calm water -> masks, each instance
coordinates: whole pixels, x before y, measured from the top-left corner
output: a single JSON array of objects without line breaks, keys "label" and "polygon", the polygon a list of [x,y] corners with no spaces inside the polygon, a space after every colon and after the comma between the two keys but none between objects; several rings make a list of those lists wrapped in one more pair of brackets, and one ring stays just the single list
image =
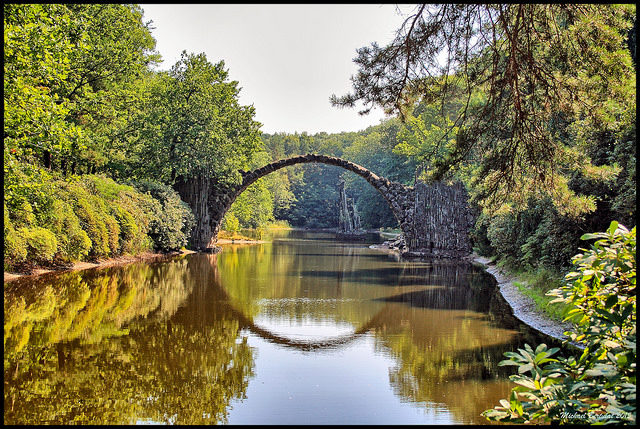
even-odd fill
[{"label": "calm water", "polygon": [[473,265],[438,262],[402,262],[363,243],[338,243],[330,233],[303,233],[291,231],[260,245],[227,245],[219,255],[194,254],[155,263],[137,263],[115,268],[66,273],[10,283],[4,293],[4,424],[80,423],[99,424],[165,423],[186,424],[453,424],[488,423],[479,414],[506,396],[513,385],[508,380],[510,367],[497,367],[504,351],[514,350],[525,342],[539,342],[534,333],[517,323],[496,291],[492,277]]}]

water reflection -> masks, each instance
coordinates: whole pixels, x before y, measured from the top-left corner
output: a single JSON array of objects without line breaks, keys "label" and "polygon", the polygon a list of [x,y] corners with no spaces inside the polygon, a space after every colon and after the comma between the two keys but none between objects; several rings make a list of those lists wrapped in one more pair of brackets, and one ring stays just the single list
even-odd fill
[{"label": "water reflection", "polygon": [[[219,423],[383,423],[385,417],[395,423],[487,423],[479,414],[508,393],[512,384],[507,379],[509,367],[497,367],[503,352],[516,349],[532,332],[520,328],[495,292],[492,277],[470,264],[400,262],[360,244],[335,243],[328,234],[312,234],[296,239],[282,236],[259,246],[227,246],[220,255],[191,255],[162,262],[64,274],[11,283],[4,291],[5,424],[60,423],[128,423],[159,422],[184,424]],[[292,390],[307,401],[293,402]],[[333,380],[324,391],[317,389]]]},{"label": "water reflection", "polygon": [[58,423],[125,424],[145,421],[184,424],[225,422],[231,399],[242,397],[253,374],[253,352],[243,337],[238,336],[239,324],[228,309],[215,303],[215,290],[209,287],[214,271],[212,258],[185,258],[162,264],[133,264],[126,267],[89,272],[64,274],[53,279],[38,280],[30,284],[13,284],[5,292],[5,338],[4,371],[5,387],[4,424]]}]

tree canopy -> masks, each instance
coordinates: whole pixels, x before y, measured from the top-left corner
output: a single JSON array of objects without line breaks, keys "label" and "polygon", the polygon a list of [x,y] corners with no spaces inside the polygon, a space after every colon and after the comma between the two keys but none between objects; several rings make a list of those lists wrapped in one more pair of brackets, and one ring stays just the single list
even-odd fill
[{"label": "tree canopy", "polygon": [[[592,163],[593,133],[623,133],[635,119],[635,70],[628,40],[635,21],[635,5],[576,4],[440,4],[419,6],[405,21],[392,42],[382,48],[376,44],[359,49],[355,62],[359,68],[353,79],[353,93],[330,99],[334,105],[352,107],[359,101],[365,104],[364,114],[377,104],[387,111],[407,115],[418,101],[436,107],[447,126],[425,154],[430,155],[432,164],[425,177],[433,180],[442,180],[451,169],[471,162],[478,163],[473,182],[477,199],[494,208],[505,202],[523,207],[530,196],[548,195],[561,210],[577,214],[595,210],[594,196],[576,194],[567,184],[575,171],[588,177],[610,178],[621,171],[615,163]],[[461,105],[452,111],[449,104],[455,100]]]},{"label": "tree canopy", "polygon": [[238,170],[246,167],[253,154],[261,148],[258,130],[261,124],[253,120],[255,109],[251,106],[241,106],[237,99],[239,92],[238,81],[228,81],[228,72],[224,67],[224,60],[212,65],[203,54],[188,54],[184,50],[180,60],[167,72],[158,73],[148,80],[148,99],[138,118],[140,137],[131,154],[135,161],[133,167],[149,177],[172,184],[178,176],[189,178],[202,174],[213,177],[239,180]]}]

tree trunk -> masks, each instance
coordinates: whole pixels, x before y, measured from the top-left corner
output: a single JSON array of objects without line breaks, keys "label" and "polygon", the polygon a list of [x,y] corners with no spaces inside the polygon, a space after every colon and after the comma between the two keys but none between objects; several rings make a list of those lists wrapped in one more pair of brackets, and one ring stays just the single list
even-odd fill
[{"label": "tree trunk", "polygon": [[209,248],[218,231],[219,225],[212,225],[209,203],[210,204],[211,181],[208,177],[198,176],[200,177],[184,179],[183,177],[178,177],[173,187],[178,193],[183,201],[187,203],[193,212],[195,219],[195,225],[190,237],[190,245],[191,249],[201,251]]},{"label": "tree trunk", "polygon": [[49,151],[44,151],[43,158],[43,163],[45,168],[50,169],[51,169],[51,152]]}]

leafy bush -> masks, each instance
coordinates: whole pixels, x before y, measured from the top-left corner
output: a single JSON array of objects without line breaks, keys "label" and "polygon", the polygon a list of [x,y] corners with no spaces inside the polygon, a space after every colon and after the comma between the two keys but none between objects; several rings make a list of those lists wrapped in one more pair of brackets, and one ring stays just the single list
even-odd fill
[{"label": "leafy bush", "polygon": [[243,192],[239,195],[231,206],[228,212],[239,221],[239,228],[257,228],[262,227],[273,221],[274,201],[273,196],[267,187],[264,177],[251,185]]},{"label": "leafy bush", "polygon": [[511,270],[519,270],[524,269],[532,271],[542,268],[563,272],[568,268],[571,257],[579,250],[579,240],[580,232],[587,224],[583,221],[579,221],[559,214],[549,199],[543,200],[530,199],[526,209],[521,211],[509,211],[490,216],[482,214],[478,219],[472,234],[475,246],[487,256],[496,255]]},{"label": "leafy bush", "polygon": [[565,276],[566,285],[549,292],[556,300],[574,307],[564,320],[573,321],[575,332],[568,332],[569,340],[584,346],[582,353],[576,356],[555,356],[559,349],[549,349],[543,343],[534,350],[528,345],[518,351],[504,353],[509,358],[499,364],[518,366],[518,374],[510,377],[518,386],[512,390],[509,400],[503,399],[501,405],[482,413],[487,419],[515,423],[543,423],[551,421],[565,423],[617,423],[634,424],[636,419],[636,261],[636,229],[628,230],[614,221],[605,233],[583,234],[582,240],[597,239],[589,251],[575,255],[572,262],[576,269]]},{"label": "leafy bush", "polygon": [[27,253],[26,243],[23,236],[16,232],[11,221],[6,204],[4,204],[4,264],[5,270],[10,269],[14,264],[22,262],[26,259]]},{"label": "leafy bush", "polygon": [[490,241],[491,245],[502,258],[508,261],[512,264],[518,254],[519,250],[517,244],[518,239],[516,230],[517,226],[515,219],[511,214],[502,214],[493,218],[487,229],[487,237]]},{"label": "leafy bush", "polygon": [[136,188],[143,192],[148,192],[159,204],[153,205],[152,211],[153,215],[150,222],[148,235],[153,241],[154,248],[159,251],[171,251],[178,250],[187,245],[192,230],[195,224],[194,217],[188,205],[181,200],[177,192],[168,186],[156,182],[146,181],[142,181],[135,183]]},{"label": "leafy bush", "polygon": [[60,200],[56,200],[53,204],[53,209],[50,214],[49,222],[47,223],[58,239],[58,257],[61,261],[68,262],[76,260],[81,260],[87,256],[92,243],[86,232],[81,228],[79,219],[73,211],[72,207],[66,201]]},{"label": "leafy bush", "polygon": [[224,217],[221,225],[223,230],[234,233],[240,231],[240,223],[236,216],[231,212],[227,212]]},{"label": "leafy bush", "polygon": [[18,230],[18,234],[24,237],[27,247],[27,258],[36,262],[51,262],[57,250],[57,240],[54,234],[47,229],[40,227],[35,227],[31,228],[27,227],[23,227]]},{"label": "leafy bush", "polygon": [[119,184],[107,177],[95,175],[75,176],[64,179],[57,173],[50,173],[39,167],[20,162],[5,156],[5,164],[4,243],[4,267],[9,270],[17,268],[26,261],[41,264],[56,262],[68,263],[73,261],[111,257],[126,253],[136,254],[154,248],[161,251],[177,250],[186,244],[193,224],[193,217],[188,207],[170,187],[148,182],[145,189],[152,189],[151,193],[138,191],[132,186]]}]

